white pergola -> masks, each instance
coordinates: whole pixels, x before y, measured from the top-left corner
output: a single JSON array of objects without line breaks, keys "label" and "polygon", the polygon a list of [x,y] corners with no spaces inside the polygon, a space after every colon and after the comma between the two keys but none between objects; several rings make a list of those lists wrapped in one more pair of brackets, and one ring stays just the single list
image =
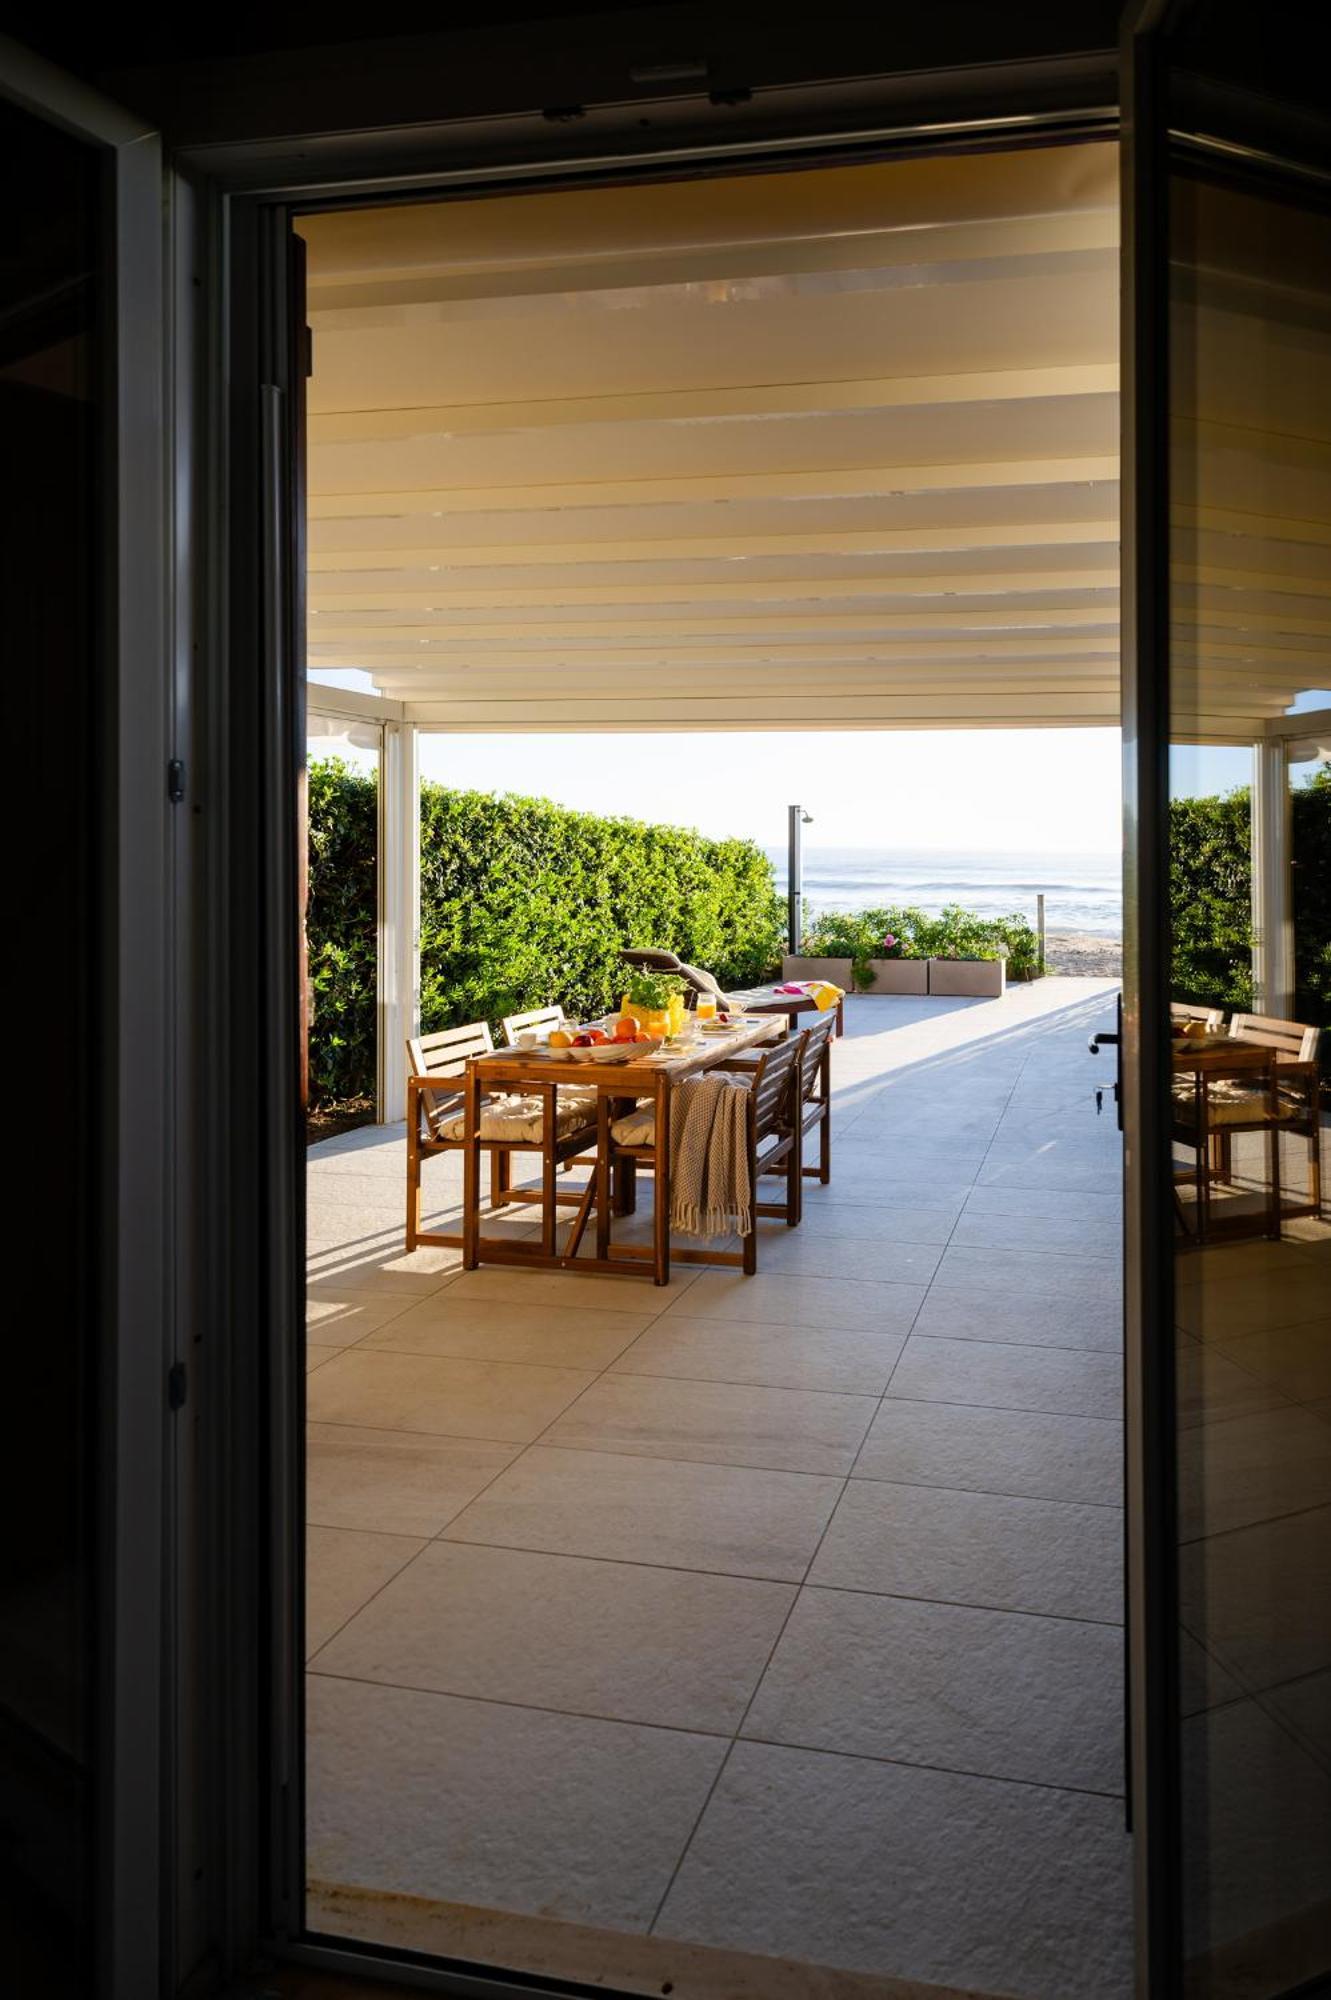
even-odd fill
[{"label": "white pergola", "polygon": [[[314,363],[309,412],[309,666],[367,671],[377,694],[311,698],[384,725],[383,1096],[399,1101],[401,1045],[416,1002],[416,733],[1115,726],[1119,719],[1117,152],[1094,145],[432,203],[305,218]],[[1234,243],[1234,268],[1196,278],[1209,307],[1185,385],[1199,418],[1179,431],[1172,510],[1178,612],[1173,641],[1175,733],[1182,742],[1256,745],[1254,822],[1263,998],[1272,1011],[1289,986],[1284,788],[1294,697],[1326,679],[1331,601],[1318,575],[1331,525],[1324,349],[1293,341],[1283,382],[1271,393],[1261,242]]]}]

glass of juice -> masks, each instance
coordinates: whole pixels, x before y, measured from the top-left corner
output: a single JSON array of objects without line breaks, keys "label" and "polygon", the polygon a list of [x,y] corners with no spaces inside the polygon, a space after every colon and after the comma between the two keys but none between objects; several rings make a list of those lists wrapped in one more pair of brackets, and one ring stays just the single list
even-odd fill
[{"label": "glass of juice", "polygon": [[701,1022],[714,1020],[717,1013],[717,1004],[715,998],[707,995],[699,995],[695,1010],[697,1019]]}]

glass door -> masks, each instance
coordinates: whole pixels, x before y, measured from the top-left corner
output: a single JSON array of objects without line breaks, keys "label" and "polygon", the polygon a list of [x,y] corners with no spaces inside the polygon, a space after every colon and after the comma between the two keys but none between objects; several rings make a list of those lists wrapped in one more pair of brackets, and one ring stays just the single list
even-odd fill
[{"label": "glass door", "polygon": [[1327,1212],[1327,1070],[1331,1024],[1327,911],[1331,770],[1323,759],[1331,642],[1331,120],[1303,9],[1238,7],[1200,4],[1148,8],[1128,32],[1125,83],[1125,716],[1129,914],[1127,1045],[1130,1549],[1135,1814],[1143,1992],[1247,2000],[1312,1990],[1331,1974],[1331,1226]]}]

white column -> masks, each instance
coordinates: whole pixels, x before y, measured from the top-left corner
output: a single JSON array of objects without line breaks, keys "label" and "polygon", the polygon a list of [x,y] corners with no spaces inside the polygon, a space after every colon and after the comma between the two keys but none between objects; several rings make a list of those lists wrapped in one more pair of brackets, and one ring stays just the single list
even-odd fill
[{"label": "white column", "polygon": [[405,1041],[420,1030],[420,811],[419,732],[413,723],[391,722],[384,725],[380,796],[379,938],[378,971],[378,1122],[394,1122],[405,1117],[407,1059]]},{"label": "white column", "polygon": [[1290,874],[1290,803],[1285,742],[1278,738],[1260,740],[1254,745],[1251,822],[1254,1011],[1287,1019],[1293,1006],[1293,934]]}]

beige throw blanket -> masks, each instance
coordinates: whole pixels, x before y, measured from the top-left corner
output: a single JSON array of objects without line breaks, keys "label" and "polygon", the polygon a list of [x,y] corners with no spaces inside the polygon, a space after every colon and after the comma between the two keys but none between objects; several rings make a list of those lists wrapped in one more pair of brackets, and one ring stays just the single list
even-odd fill
[{"label": "beige throw blanket", "polygon": [[707,1238],[733,1233],[747,1235],[753,1227],[752,1200],[746,1137],[748,1087],[745,1079],[713,1073],[680,1083],[672,1093],[670,1143],[671,1227],[682,1233]]}]

